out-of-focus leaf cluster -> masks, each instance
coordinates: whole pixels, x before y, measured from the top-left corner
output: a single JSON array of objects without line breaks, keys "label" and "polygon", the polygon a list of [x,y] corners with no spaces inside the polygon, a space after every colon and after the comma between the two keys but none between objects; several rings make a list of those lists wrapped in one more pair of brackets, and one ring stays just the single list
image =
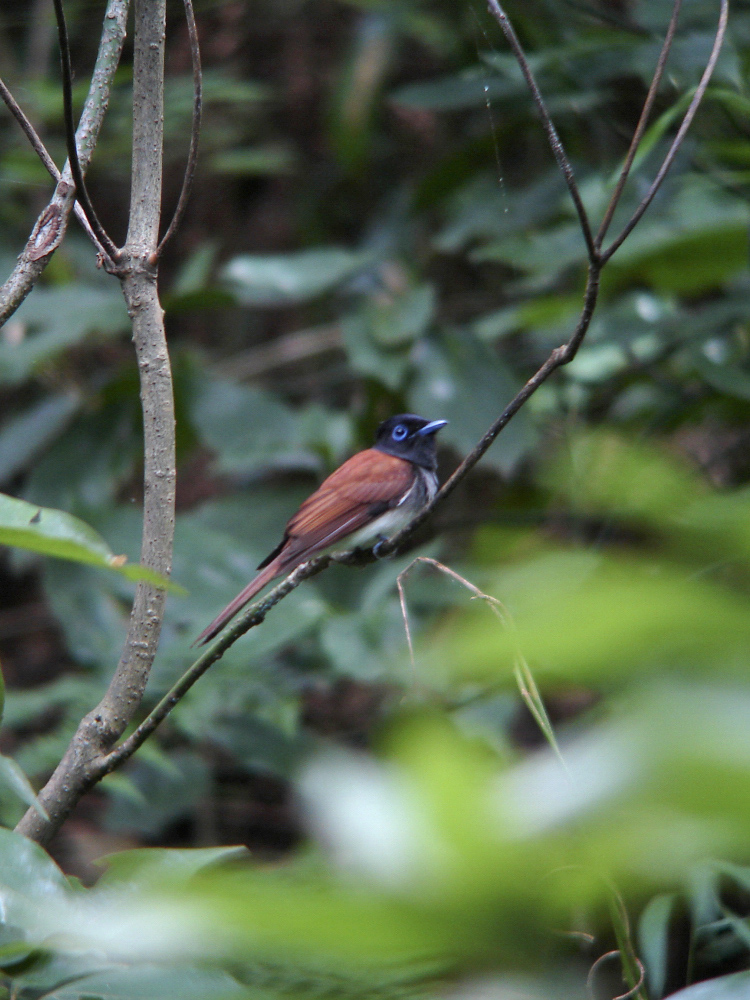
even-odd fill
[{"label": "out-of-focus leaf cluster", "polygon": [[[184,976],[233,996],[282,995],[290,989],[305,997],[333,987],[347,995],[424,993],[455,977],[498,976],[497,990],[519,977],[531,995],[579,996],[588,963],[604,948],[582,949],[556,934],[598,935],[622,892],[635,913],[644,910],[635,936],[653,997],[675,977],[667,929],[678,917],[689,926],[691,964],[676,971],[688,983],[699,969],[724,969],[728,975],[713,980],[713,990],[743,990],[747,977],[729,975],[748,954],[743,903],[750,879],[746,866],[750,760],[747,620],[750,597],[746,538],[750,501],[743,490],[721,494],[708,490],[684,465],[660,451],[602,433],[572,439],[542,479],[549,496],[565,500],[570,518],[600,517],[621,530],[619,546],[552,546],[541,532],[483,532],[480,583],[503,607],[502,621],[485,609],[456,610],[425,635],[417,650],[414,694],[382,729],[374,756],[320,747],[295,769],[297,790],[314,848],[271,870],[234,852],[152,850],[115,855],[97,888],[81,892],[68,887],[41,850],[9,831],[0,837],[0,894],[6,918],[2,969],[19,996],[31,995],[40,980],[56,991],[74,973],[81,988],[110,981],[117,997],[137,995],[137,983],[161,974],[176,989]],[[544,690],[585,685],[607,698],[558,733],[562,760],[551,748],[527,756],[499,740],[500,717],[475,710],[514,690],[513,665],[522,656]],[[180,801],[179,775],[162,764],[163,785]],[[159,822],[158,795],[143,813]],[[184,759],[188,782],[200,780]],[[717,560],[707,572],[705,550]]]}]

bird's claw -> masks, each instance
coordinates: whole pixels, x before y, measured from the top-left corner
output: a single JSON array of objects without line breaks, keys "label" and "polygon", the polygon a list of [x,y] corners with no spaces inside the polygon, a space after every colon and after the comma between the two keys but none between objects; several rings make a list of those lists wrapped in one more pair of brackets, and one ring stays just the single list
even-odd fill
[{"label": "bird's claw", "polygon": [[386,558],[390,553],[383,551],[384,546],[390,540],[385,536],[381,535],[372,549],[373,556],[377,559]]}]

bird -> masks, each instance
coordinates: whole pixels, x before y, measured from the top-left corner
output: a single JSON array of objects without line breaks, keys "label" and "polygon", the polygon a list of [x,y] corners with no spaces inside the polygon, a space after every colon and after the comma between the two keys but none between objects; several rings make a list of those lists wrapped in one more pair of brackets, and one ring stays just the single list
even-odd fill
[{"label": "bird", "polygon": [[201,633],[192,645],[202,645],[214,638],[231,618],[272,580],[291,571],[314,555],[345,539],[352,547],[378,540],[382,541],[405,525],[432,500],[438,488],[435,434],[449,422],[445,420],[429,420],[407,412],[392,417],[379,424],[373,447],[356,453],[325,479],[318,489],[307,498],[288,522],[281,542],[257,567],[259,572]]}]

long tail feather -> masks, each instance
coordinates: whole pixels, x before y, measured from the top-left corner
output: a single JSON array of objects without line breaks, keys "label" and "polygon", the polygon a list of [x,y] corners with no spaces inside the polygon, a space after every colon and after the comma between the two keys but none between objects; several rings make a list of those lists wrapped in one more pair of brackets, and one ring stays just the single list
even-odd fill
[{"label": "long tail feather", "polygon": [[191,645],[202,645],[213,639],[229,620],[262,589],[273,579],[281,573],[282,569],[279,565],[278,560],[274,560],[259,573],[221,612],[203,631]]}]

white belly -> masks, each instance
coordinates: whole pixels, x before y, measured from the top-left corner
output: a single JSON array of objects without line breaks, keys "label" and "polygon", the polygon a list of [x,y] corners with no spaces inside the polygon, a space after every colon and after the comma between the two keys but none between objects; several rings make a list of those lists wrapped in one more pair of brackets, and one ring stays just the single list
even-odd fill
[{"label": "white belly", "polygon": [[407,524],[414,514],[414,510],[398,507],[386,512],[377,519],[345,539],[345,548],[363,546],[381,537],[388,537],[394,534],[401,528]]},{"label": "white belly", "polygon": [[346,547],[362,546],[382,537],[390,537],[403,527],[435,496],[438,486],[436,474],[420,468],[418,477],[408,492],[402,497],[397,506],[387,511],[375,520],[350,536],[346,540]]}]

